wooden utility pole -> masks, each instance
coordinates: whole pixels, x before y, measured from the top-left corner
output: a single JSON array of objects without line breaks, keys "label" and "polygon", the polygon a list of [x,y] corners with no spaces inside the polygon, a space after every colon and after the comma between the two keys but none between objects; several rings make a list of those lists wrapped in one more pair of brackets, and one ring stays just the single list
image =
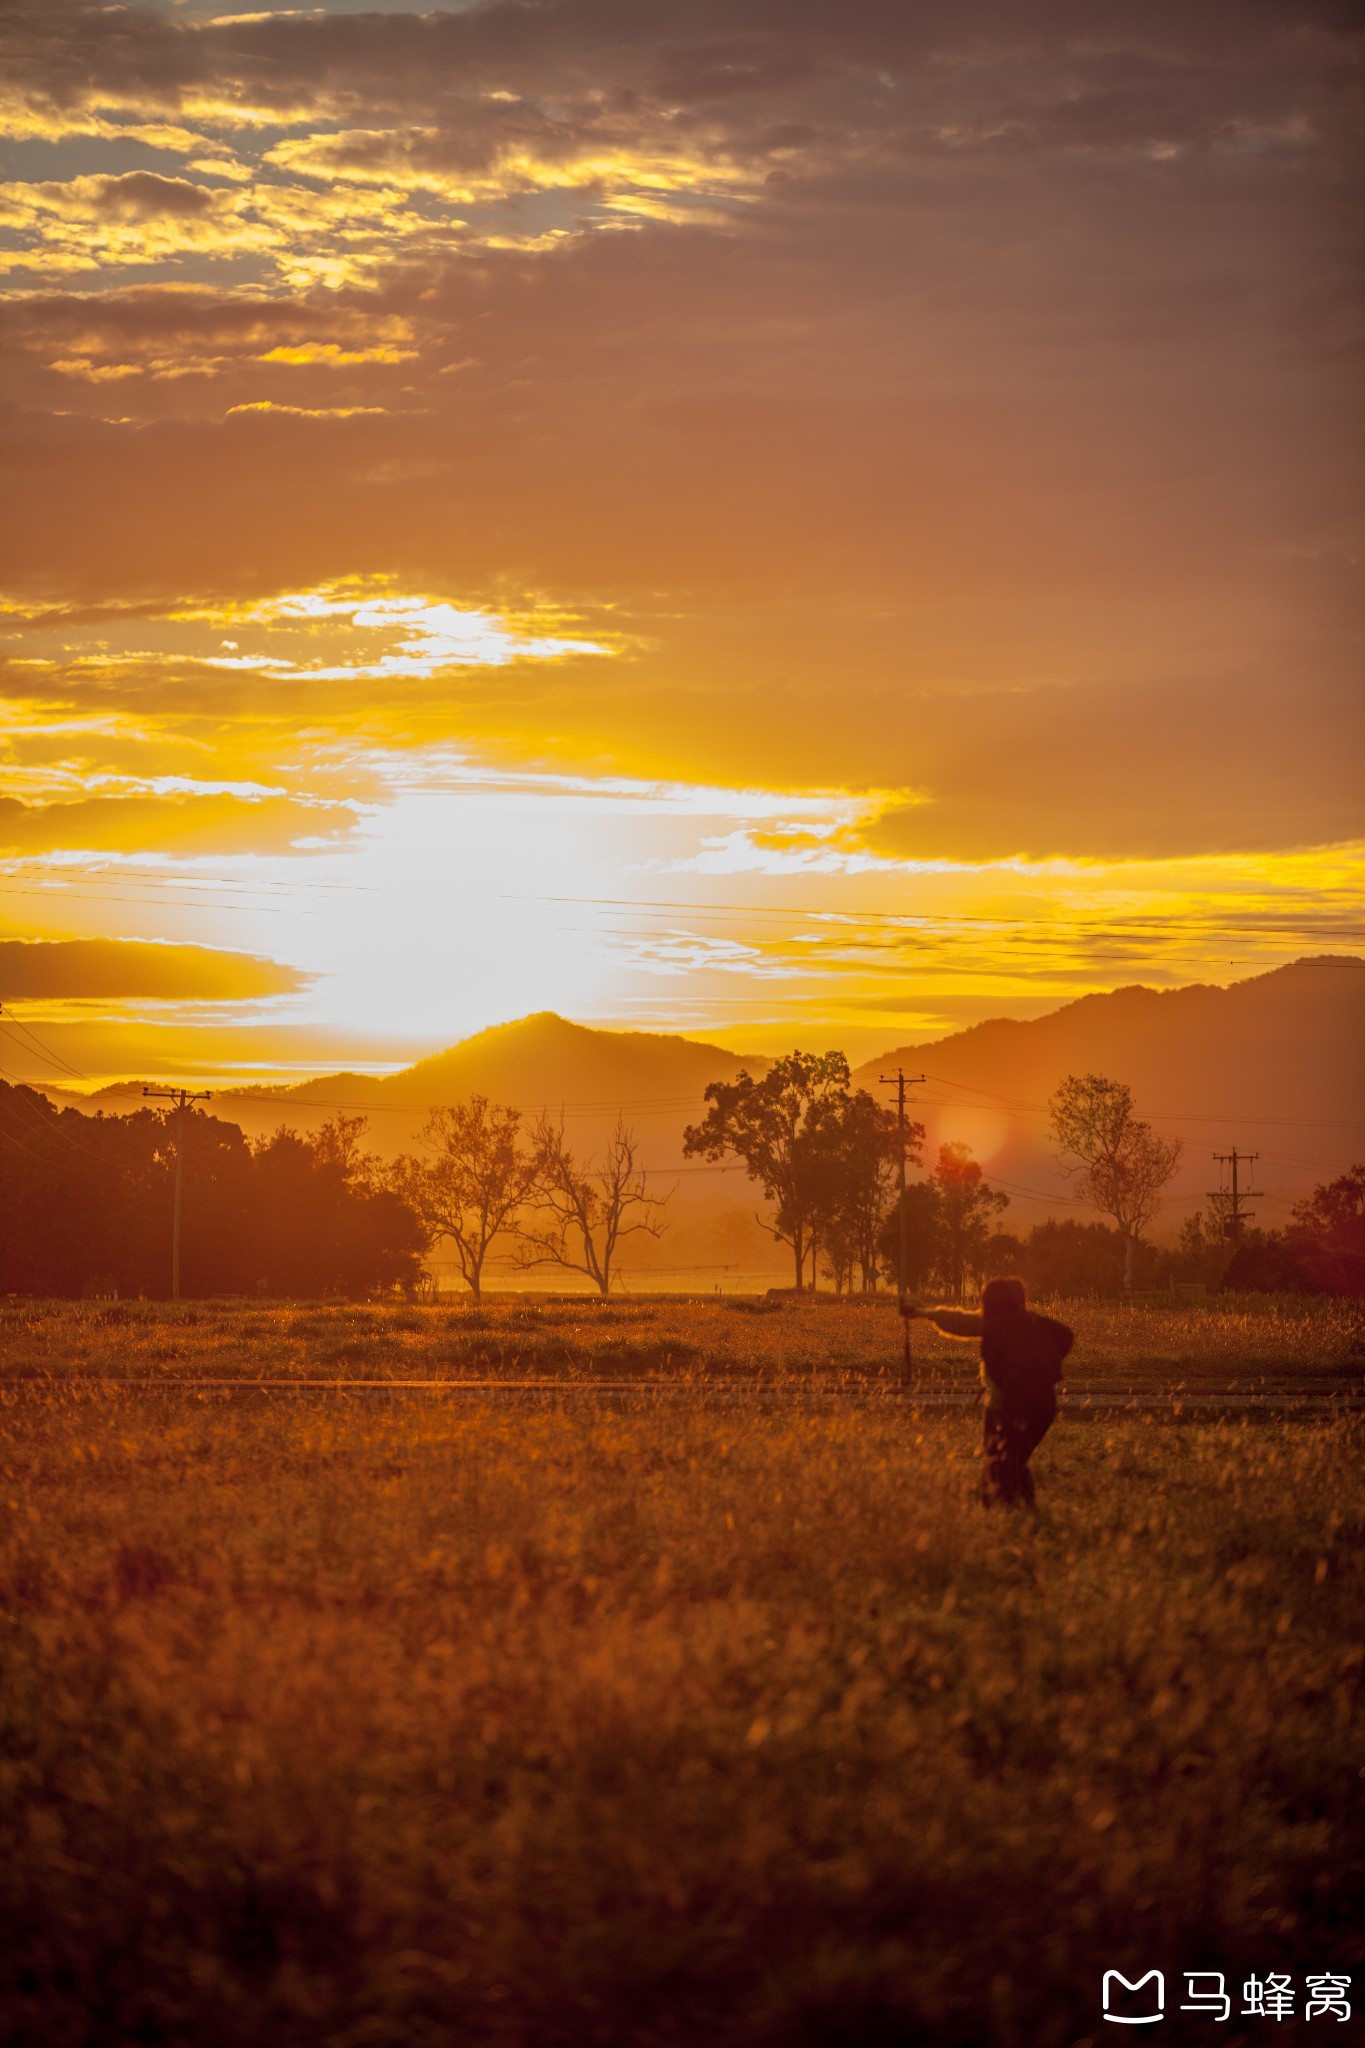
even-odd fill
[{"label": "wooden utility pole", "polygon": [[211,1100],[209,1091],[191,1092],[184,1088],[164,1088],[143,1086],[143,1097],[166,1099],[174,1103],[176,1108],[175,1131],[175,1167],[172,1246],[172,1301],[180,1299],[180,1261],[184,1142],[184,1120],[186,1109],[195,1102]]},{"label": "wooden utility pole", "polygon": [[[879,1085],[894,1086],[897,1090],[898,1154],[898,1302],[902,1307],[907,1299],[906,1273],[907,1263],[906,1166],[908,1138],[906,1118],[907,1087],[921,1084],[927,1079],[925,1075],[907,1077],[899,1067],[894,1077],[879,1077]],[[909,1318],[903,1318],[904,1361],[906,1380],[910,1380],[912,1367],[911,1327]]]},{"label": "wooden utility pole", "polygon": [[1251,1213],[1242,1207],[1249,1200],[1262,1198],[1262,1190],[1239,1188],[1239,1166],[1250,1168],[1258,1161],[1259,1155],[1239,1154],[1235,1147],[1228,1155],[1216,1154],[1212,1155],[1216,1163],[1231,1167],[1231,1188],[1208,1192],[1209,1199],[1221,1208],[1225,1207],[1225,1234],[1235,1245],[1240,1243],[1244,1221],[1249,1220]]}]

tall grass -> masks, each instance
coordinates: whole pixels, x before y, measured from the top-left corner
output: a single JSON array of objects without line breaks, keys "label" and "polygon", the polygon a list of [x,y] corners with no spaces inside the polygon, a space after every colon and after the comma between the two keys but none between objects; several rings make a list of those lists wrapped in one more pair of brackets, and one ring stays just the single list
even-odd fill
[{"label": "tall grass", "polygon": [[771,1410],[643,1401],[621,1415],[581,1405],[165,1393],[94,1395],[12,1390],[0,1405],[2,1719],[0,2037],[50,2048],[133,2041],[229,2048],[435,2044],[948,2044],[1054,2048],[1098,2038],[1102,1970],[1306,1971],[1359,1963],[1351,1919],[1365,1887],[1359,1719],[1365,1507],[1360,1427],[1348,1418],[1285,1427],[1060,1425],[1039,1454],[1040,1518],[987,1515],[974,1503],[974,1420],[824,1403]]}]

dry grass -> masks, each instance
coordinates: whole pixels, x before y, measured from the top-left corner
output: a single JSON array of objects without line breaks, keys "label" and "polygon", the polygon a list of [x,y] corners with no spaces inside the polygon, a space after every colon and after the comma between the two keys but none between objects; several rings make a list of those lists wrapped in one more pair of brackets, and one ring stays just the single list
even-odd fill
[{"label": "dry grass", "polygon": [[[889,2048],[893,2042],[1059,2048],[1098,2037],[1102,1969],[1347,1970],[1359,1956],[1349,1916],[1365,1885],[1359,1720],[1365,1504],[1357,1422],[1061,1425],[1039,1454],[1040,1518],[987,1515],[973,1501],[975,1418],[821,1399],[772,1407],[645,1398],[619,1413],[583,1401],[79,1391],[83,1372],[204,1361],[200,1346],[297,1363],[350,1343],[431,1365],[458,1325],[439,1310],[418,1332],[404,1316],[332,1310],[256,1316],[257,1336],[220,1310],[109,1323],[94,1310],[31,1318],[29,1367],[61,1331],[74,1377],[63,1391],[11,1390],[0,1408],[3,1684],[0,2037],[47,2048],[134,2041],[230,2048],[756,2043],[772,2048]],[[799,1328],[801,1369],[816,1363],[818,1313],[764,1319],[708,1306],[697,1353],[727,1315],[746,1359],[782,1364],[768,1333]],[[605,1346],[641,1327],[571,1313],[525,1326],[543,1341]]]},{"label": "dry grass", "polygon": [[[830,1377],[874,1381],[900,1378],[901,1327],[890,1299],[840,1300],[826,1296],[810,1301],[707,1297],[691,1301],[497,1298],[483,1306],[396,1307],[314,1303],[285,1308],[238,1303],[0,1303],[0,1376],[123,1377],[521,1377],[793,1380]],[[1044,1303],[1078,1331],[1067,1380],[1076,1391],[1122,1387],[1360,1392],[1365,1374],[1365,1321],[1359,1307],[1342,1302],[1264,1298],[1170,1308],[1091,1301]],[[920,1324],[914,1329],[914,1352],[927,1376],[969,1383],[976,1371],[974,1351]]]}]

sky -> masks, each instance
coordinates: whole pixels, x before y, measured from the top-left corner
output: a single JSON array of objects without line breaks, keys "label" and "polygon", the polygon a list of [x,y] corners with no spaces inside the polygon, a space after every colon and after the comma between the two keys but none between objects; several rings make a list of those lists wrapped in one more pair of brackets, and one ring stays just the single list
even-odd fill
[{"label": "sky", "polygon": [[[0,434],[0,1001],[75,1077],[271,1075],[404,1060],[533,1009],[768,1050],[841,1044],[859,1058],[994,1014],[1034,1015],[1091,989],[1238,979],[1307,953],[1361,951],[1365,832],[1360,816],[1360,28],[1336,0],[474,0],[432,8],[5,0],[0,7]],[[37,1073],[11,1036],[0,1070]]]}]

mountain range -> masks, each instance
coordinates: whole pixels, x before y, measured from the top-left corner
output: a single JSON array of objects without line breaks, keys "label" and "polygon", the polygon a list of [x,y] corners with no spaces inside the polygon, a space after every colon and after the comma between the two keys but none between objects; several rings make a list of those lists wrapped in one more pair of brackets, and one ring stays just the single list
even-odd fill
[{"label": "mountain range", "polygon": [[[1365,1154],[1365,960],[1326,956],[1302,960],[1226,987],[1199,985],[1160,991],[1137,985],[1084,996],[1036,1019],[994,1019],[925,1045],[902,1045],[854,1070],[854,1081],[893,1104],[897,1070],[909,1077],[910,1116],[925,1126],[924,1167],[944,1141],[969,1143],[991,1180],[1012,1196],[1004,1226],[1022,1230],[1045,1215],[1083,1214],[1051,1146],[1047,1100],[1067,1073],[1100,1072],[1130,1085],[1140,1112],[1186,1148],[1157,1232],[1167,1234],[1221,1182],[1215,1153],[1251,1154],[1259,1222],[1283,1222],[1291,1203]],[[752,1224],[753,1193],[734,1171],[682,1160],[681,1130],[702,1113],[706,1083],[766,1069],[767,1062],[676,1035],[600,1030],[544,1012],[486,1030],[416,1065],[381,1078],[342,1072],[291,1086],[216,1093],[211,1111],[258,1136],[284,1122],[310,1130],[338,1112],[368,1117],[367,1142],[387,1157],[414,1146],[429,1108],[480,1093],[528,1112],[561,1113],[574,1148],[589,1155],[621,1116],[639,1137],[641,1157],[675,1193],[673,1247],[746,1242],[748,1258],[776,1259]],[[142,1104],[138,1087],[122,1086],[62,1101],[119,1112]]]}]

